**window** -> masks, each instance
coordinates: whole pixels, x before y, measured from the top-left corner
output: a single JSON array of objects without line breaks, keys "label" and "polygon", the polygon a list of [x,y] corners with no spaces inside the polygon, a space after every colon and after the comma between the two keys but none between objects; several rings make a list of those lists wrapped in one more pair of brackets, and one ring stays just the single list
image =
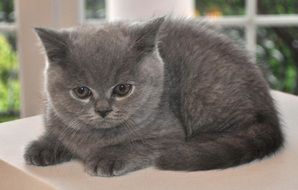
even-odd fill
[{"label": "window", "polygon": [[85,0],[85,18],[89,20],[98,19],[104,19],[106,16],[106,4],[105,0]]},{"label": "window", "polygon": [[18,77],[18,65],[16,51],[16,37],[14,21],[13,1],[6,0],[4,1],[0,1],[0,122],[1,122],[17,118],[19,117],[20,107],[20,87]]}]

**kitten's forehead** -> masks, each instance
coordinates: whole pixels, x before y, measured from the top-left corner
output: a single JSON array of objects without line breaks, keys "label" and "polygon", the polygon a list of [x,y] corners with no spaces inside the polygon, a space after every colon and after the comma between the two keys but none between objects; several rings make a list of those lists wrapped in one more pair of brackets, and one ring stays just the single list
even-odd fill
[{"label": "kitten's forehead", "polygon": [[114,54],[124,50],[127,46],[129,42],[129,37],[123,28],[118,27],[115,25],[104,25],[100,27],[85,26],[87,27],[82,26],[75,30],[71,33],[70,38],[74,50],[87,53],[87,54],[92,53],[101,55]]},{"label": "kitten's forehead", "polygon": [[71,59],[71,63],[75,69],[75,72],[81,73],[80,76],[85,78],[83,79],[89,83],[94,83],[95,81],[101,85],[109,86],[113,84],[117,79],[118,76],[128,74],[127,70],[130,70],[130,65],[128,61],[126,61],[128,53],[129,41],[129,37],[125,33],[122,28],[115,26],[108,26],[96,27],[88,27],[86,28],[82,27],[76,30],[70,35],[72,46],[70,54]]}]

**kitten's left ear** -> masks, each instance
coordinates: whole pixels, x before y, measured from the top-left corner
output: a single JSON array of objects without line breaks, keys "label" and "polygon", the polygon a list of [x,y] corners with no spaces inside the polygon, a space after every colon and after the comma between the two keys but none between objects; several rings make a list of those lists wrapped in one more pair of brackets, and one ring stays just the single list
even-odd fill
[{"label": "kitten's left ear", "polygon": [[50,62],[55,62],[55,63],[59,62],[66,56],[68,49],[67,41],[68,35],[66,32],[58,31],[50,29],[40,28],[34,28],[43,45],[46,52],[48,58]]},{"label": "kitten's left ear", "polygon": [[157,34],[162,23],[164,22],[165,18],[166,17],[159,17],[161,18],[154,19],[142,25],[135,26],[132,31],[132,40],[134,50],[135,50],[143,54],[149,53],[153,51],[156,45],[156,40]]}]

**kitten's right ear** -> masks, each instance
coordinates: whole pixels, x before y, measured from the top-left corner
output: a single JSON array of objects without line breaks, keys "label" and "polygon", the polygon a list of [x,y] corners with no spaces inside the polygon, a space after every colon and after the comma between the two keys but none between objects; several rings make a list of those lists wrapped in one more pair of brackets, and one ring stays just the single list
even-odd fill
[{"label": "kitten's right ear", "polygon": [[147,21],[148,22],[138,25],[136,25],[131,31],[131,35],[133,47],[134,50],[138,52],[140,57],[152,52],[155,48],[156,46],[157,36],[159,29],[164,21],[165,21],[165,17],[160,17],[155,19]]},{"label": "kitten's right ear", "polygon": [[44,47],[46,53],[49,60],[49,62],[54,63],[60,62],[64,57],[65,59],[68,50],[67,39],[68,38],[66,33],[64,32],[56,31],[51,29],[39,28],[34,28],[34,29],[41,41]]}]

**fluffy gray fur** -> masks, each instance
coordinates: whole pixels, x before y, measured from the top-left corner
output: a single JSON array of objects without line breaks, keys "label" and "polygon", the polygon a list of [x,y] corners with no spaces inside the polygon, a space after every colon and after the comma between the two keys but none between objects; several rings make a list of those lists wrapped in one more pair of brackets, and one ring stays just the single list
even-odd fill
[{"label": "fluffy gray fur", "polygon": [[[224,36],[218,34],[204,24],[192,20],[163,18],[158,18],[145,22],[120,22],[104,23],[99,26],[83,26],[72,29],[55,31],[48,29],[37,28],[36,31],[44,47],[49,62],[46,72],[46,87],[47,103],[44,115],[46,131],[40,138],[28,145],[24,157],[28,164],[46,166],[68,161],[74,158],[81,160],[89,174],[99,176],[116,176],[150,166],[154,166],[160,169],[190,171],[226,168],[249,162],[255,159],[262,158],[276,151],[282,144],[283,140],[278,117],[266,83],[257,67],[249,58],[246,53]],[[119,99],[110,94],[114,86],[122,83],[131,83],[134,87],[130,95]],[[92,90],[92,96],[87,100],[82,101],[70,95],[73,88],[85,86]],[[95,110],[110,106],[113,111],[103,118]]]}]

